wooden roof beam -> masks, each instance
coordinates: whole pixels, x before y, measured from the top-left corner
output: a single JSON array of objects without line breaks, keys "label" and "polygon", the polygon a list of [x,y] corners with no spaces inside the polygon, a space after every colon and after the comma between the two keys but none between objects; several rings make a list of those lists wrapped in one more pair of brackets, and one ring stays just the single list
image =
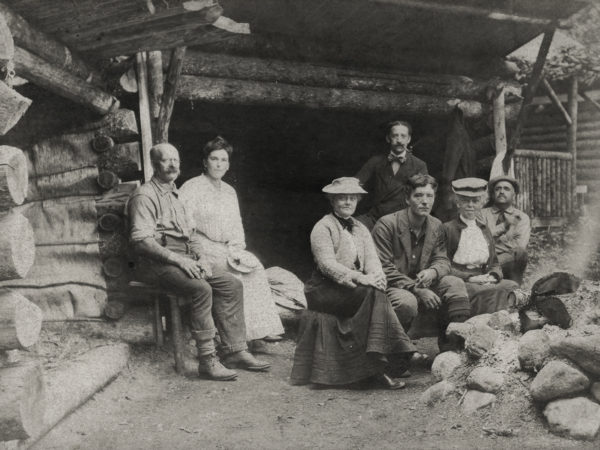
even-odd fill
[{"label": "wooden roof beam", "polygon": [[439,13],[465,15],[478,17],[498,21],[529,24],[539,26],[546,26],[552,23],[552,18],[541,18],[526,16],[505,12],[501,10],[472,6],[459,5],[447,3],[418,0],[368,0],[374,3],[382,3],[395,5],[408,8],[426,10]]},{"label": "wooden roof beam", "polygon": [[0,2],[0,13],[6,21],[11,32],[16,46],[18,46],[38,56],[44,60],[85,80],[97,86],[102,84],[102,80],[99,72],[87,64],[79,55],[72,52],[67,46],[32,26],[26,20],[4,4]]}]

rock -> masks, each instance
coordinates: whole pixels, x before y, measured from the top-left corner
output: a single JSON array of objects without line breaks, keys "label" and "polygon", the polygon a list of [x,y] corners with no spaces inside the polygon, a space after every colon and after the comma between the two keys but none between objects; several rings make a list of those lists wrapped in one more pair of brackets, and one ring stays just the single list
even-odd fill
[{"label": "rock", "polygon": [[590,381],[584,373],[562,361],[551,361],[542,368],[533,381],[530,387],[530,392],[534,400],[544,402],[559,398],[566,397],[586,390],[590,386]]},{"label": "rock", "polygon": [[477,390],[469,390],[466,394],[463,400],[462,407],[464,413],[469,414],[474,412],[479,409],[483,408],[490,405],[496,401],[496,395],[489,393],[481,392]]},{"label": "rock", "polygon": [[504,383],[504,376],[501,372],[489,367],[478,367],[471,372],[467,379],[467,384],[469,388],[485,392],[495,393],[499,391]]},{"label": "rock", "polygon": [[522,332],[521,323],[518,310],[514,312],[510,313],[509,316],[512,322],[512,327],[515,333],[520,333]]},{"label": "rock", "polygon": [[521,311],[519,315],[520,320],[521,324],[521,329],[523,333],[536,329],[540,329],[550,321],[547,318],[543,316],[536,311]]},{"label": "rock", "polygon": [[555,400],[547,405],[543,412],[548,422],[551,431],[557,434],[565,434],[573,438],[578,439],[593,440],[600,428],[600,406],[590,400],[583,397],[577,397],[579,398]]},{"label": "rock", "polygon": [[586,371],[596,376],[600,376],[600,335],[582,337],[570,337],[554,340],[550,344],[551,349],[554,354],[565,357],[574,362]]},{"label": "rock", "polygon": [[479,324],[473,326],[470,333],[465,340],[465,349],[469,355],[475,358],[479,358],[492,348],[498,337],[498,333],[489,326]]},{"label": "rock", "polygon": [[456,337],[461,338],[465,340],[469,334],[472,328],[472,324],[465,322],[464,323],[458,322],[451,322],[448,326],[446,330],[446,335],[449,337]]},{"label": "rock", "polygon": [[518,350],[518,357],[522,370],[538,370],[542,367],[544,362],[550,356],[550,340],[546,333],[542,330],[532,330],[524,334],[519,341]]},{"label": "rock", "polygon": [[449,395],[455,391],[455,385],[447,380],[443,380],[428,388],[426,391],[424,391],[420,398],[421,403],[431,406],[440,401],[443,401]]},{"label": "rock", "polygon": [[515,331],[514,325],[510,315],[508,312],[509,311],[502,310],[492,313],[488,322],[488,326],[495,330],[513,332]]},{"label": "rock", "polygon": [[462,365],[464,361],[460,354],[452,351],[447,351],[439,354],[434,360],[431,369],[431,373],[436,381],[440,381],[450,377],[458,367]]},{"label": "rock", "polygon": [[592,396],[596,401],[600,402],[600,382],[595,382],[591,384],[590,392]]},{"label": "rock", "polygon": [[465,321],[465,323],[473,325],[488,325],[488,323],[491,317],[491,314],[487,313],[483,314],[482,314],[475,316],[474,316]]}]

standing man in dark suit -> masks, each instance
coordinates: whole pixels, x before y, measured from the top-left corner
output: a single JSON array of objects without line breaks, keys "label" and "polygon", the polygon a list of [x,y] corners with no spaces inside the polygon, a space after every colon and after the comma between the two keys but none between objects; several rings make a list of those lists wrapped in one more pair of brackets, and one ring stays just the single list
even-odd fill
[{"label": "standing man in dark suit", "polygon": [[362,185],[371,185],[369,192],[373,193],[373,206],[368,213],[357,217],[370,231],[380,217],[397,211],[406,207],[405,185],[408,179],[414,174],[428,174],[426,163],[413,155],[406,149],[411,140],[412,128],[407,121],[394,121],[389,124],[386,140],[389,144],[389,153],[376,155],[370,158],[359,171],[355,177],[359,179]]}]

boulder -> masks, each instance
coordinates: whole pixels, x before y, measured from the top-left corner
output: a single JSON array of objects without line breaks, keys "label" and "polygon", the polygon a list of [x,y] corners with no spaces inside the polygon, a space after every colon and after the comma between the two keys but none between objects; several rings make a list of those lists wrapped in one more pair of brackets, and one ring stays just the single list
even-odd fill
[{"label": "boulder", "polygon": [[469,334],[465,340],[465,349],[470,356],[474,358],[479,358],[482,356],[492,348],[498,337],[498,333],[490,327],[486,325],[482,325],[478,324],[473,326]]},{"label": "boulder", "polygon": [[596,401],[600,402],[600,382],[595,382],[591,384],[590,392],[592,396]]},{"label": "boulder", "polygon": [[597,434],[600,427],[600,405],[599,405],[584,397],[577,397],[579,398],[557,400],[549,403],[544,410],[544,415],[548,422],[551,431],[557,434],[566,435],[576,439],[593,440]]},{"label": "boulder", "polygon": [[491,317],[491,314],[487,313],[483,314],[482,314],[475,316],[474,316],[465,321],[466,324],[475,325],[488,325],[489,321]]},{"label": "boulder", "polygon": [[590,386],[590,381],[587,376],[577,369],[562,361],[551,361],[542,368],[533,381],[530,387],[530,392],[534,400],[542,402],[546,402],[555,399],[569,396],[586,390]]},{"label": "boulder", "polygon": [[538,370],[542,367],[544,362],[550,356],[550,340],[546,333],[542,330],[534,330],[526,332],[520,339],[518,347],[518,357],[522,370]]},{"label": "boulder", "polygon": [[567,358],[574,362],[586,371],[596,376],[600,376],[600,335],[594,335],[583,337],[570,337],[554,340],[550,344],[551,349],[554,354]]},{"label": "boulder", "polygon": [[521,311],[519,314],[521,325],[521,329],[523,333],[533,330],[543,328],[549,321],[546,317],[540,314],[536,311]]},{"label": "boulder", "polygon": [[448,326],[446,330],[446,335],[451,338],[460,338],[464,341],[469,334],[473,326],[465,321],[464,323],[458,322],[451,322]]},{"label": "boulder", "polygon": [[449,378],[454,372],[454,371],[464,363],[463,359],[460,354],[452,351],[448,351],[439,354],[434,360],[431,369],[431,373],[436,381],[440,381]]},{"label": "boulder", "polygon": [[469,390],[466,394],[463,400],[462,405],[463,412],[467,414],[471,414],[477,410],[485,407],[490,405],[496,401],[496,395],[489,393],[481,392],[477,390]]},{"label": "boulder", "polygon": [[485,392],[495,393],[500,390],[504,383],[504,375],[499,371],[489,367],[478,367],[471,372],[467,379],[467,384],[469,388]]},{"label": "boulder", "polygon": [[425,404],[428,406],[432,406],[436,403],[445,400],[446,397],[455,391],[455,385],[447,380],[443,380],[428,388],[426,391],[424,391],[420,398],[421,403]]},{"label": "boulder", "polygon": [[505,310],[501,310],[491,314],[487,325],[493,329],[501,331],[515,332],[515,325],[513,321],[509,312]]}]

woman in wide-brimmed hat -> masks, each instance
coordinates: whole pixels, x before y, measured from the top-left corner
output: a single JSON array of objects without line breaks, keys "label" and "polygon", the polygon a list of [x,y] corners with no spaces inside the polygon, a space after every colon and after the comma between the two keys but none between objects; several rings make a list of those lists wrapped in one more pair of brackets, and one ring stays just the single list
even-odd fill
[{"label": "woman in wide-brimmed hat", "polygon": [[386,372],[395,361],[406,362],[415,350],[413,345],[406,334],[385,294],[386,280],[370,234],[366,227],[353,217],[360,195],[367,194],[356,178],[344,177],[335,180],[323,189],[330,201],[333,211],[325,216],[314,226],[310,237],[312,253],[317,267],[305,288],[308,307],[301,319],[291,378],[293,384],[345,385],[376,377],[383,382],[386,387],[394,389],[403,387],[404,383],[387,376]]},{"label": "woman in wide-brimmed hat", "polygon": [[256,257],[245,250],[245,235],[236,192],[234,188],[222,180],[229,169],[229,163],[233,148],[225,139],[219,136],[207,143],[203,149],[204,173],[187,181],[180,189],[180,196],[187,210],[193,217],[196,227],[196,232],[202,244],[204,255],[215,271],[229,271],[243,282],[244,300],[244,311],[247,340],[256,346],[262,340],[272,341],[279,340],[284,331],[276,306],[273,299],[264,268]]}]

